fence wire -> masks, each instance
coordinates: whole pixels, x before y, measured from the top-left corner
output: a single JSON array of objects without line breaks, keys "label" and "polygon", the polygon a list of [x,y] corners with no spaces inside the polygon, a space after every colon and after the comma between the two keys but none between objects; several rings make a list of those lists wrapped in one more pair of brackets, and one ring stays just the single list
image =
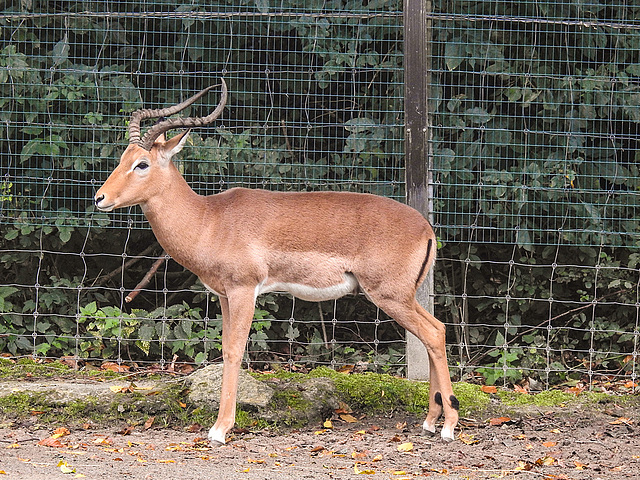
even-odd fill
[{"label": "fence wire", "polygon": [[[164,256],[138,207],[105,215],[93,209],[92,198],[126,146],[126,123],[131,110],[172,105],[224,77],[231,93],[226,110],[213,128],[194,130],[177,163],[190,185],[200,194],[213,194],[235,186],[281,190],[352,190],[404,199],[403,12],[398,1],[348,2],[195,1],[182,5],[156,0],[139,2],[23,2],[0,13],[0,174],[0,351],[5,355],[76,359],[167,369],[178,363],[201,364],[220,360],[220,308],[194,276]],[[429,105],[431,120],[434,219],[441,245],[435,278],[436,315],[448,325],[450,368],[456,378],[546,387],[562,383],[609,384],[635,389],[638,379],[640,285],[637,216],[640,180],[637,164],[640,115],[640,3],[504,2],[437,2],[428,16],[431,57]],[[361,297],[314,304],[275,295],[260,297],[245,358],[254,368],[358,364],[400,373],[405,368],[404,333],[387,317]],[[206,115],[218,101],[213,93],[185,114]],[[135,286],[156,263],[151,283],[138,291]]]},{"label": "fence wire", "polygon": [[490,381],[552,384],[583,381],[591,385],[614,380],[629,380],[628,387],[637,387],[639,281],[637,262],[639,189],[638,154],[640,35],[639,2],[435,2],[430,19],[433,33],[432,84],[435,213],[439,236],[445,244],[436,285],[440,316],[454,324],[459,376],[479,374]]}]

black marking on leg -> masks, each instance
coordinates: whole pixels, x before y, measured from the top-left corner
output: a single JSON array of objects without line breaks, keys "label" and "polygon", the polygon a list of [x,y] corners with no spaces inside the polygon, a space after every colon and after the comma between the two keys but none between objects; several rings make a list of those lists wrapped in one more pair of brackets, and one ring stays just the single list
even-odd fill
[{"label": "black marking on leg", "polygon": [[436,392],[434,399],[437,405],[442,406],[443,406],[442,396],[440,392]]},{"label": "black marking on leg", "polygon": [[460,404],[458,399],[453,395],[451,395],[450,398],[451,405],[455,410],[459,410]]}]

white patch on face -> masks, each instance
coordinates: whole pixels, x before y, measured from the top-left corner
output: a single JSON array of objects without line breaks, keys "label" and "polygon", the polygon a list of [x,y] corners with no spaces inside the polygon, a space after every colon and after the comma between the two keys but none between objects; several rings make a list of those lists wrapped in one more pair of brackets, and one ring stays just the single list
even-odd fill
[{"label": "white patch on face", "polygon": [[134,172],[139,175],[145,175],[149,172],[150,168],[150,160],[146,157],[140,157],[134,161],[128,173]]}]

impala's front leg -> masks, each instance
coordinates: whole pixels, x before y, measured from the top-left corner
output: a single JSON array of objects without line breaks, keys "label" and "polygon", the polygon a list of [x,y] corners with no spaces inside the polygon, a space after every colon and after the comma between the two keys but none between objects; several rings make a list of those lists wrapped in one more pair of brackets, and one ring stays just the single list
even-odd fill
[{"label": "impala's front leg", "polygon": [[255,305],[255,289],[240,289],[229,292],[227,297],[219,297],[222,311],[222,329],[223,375],[219,409],[217,421],[210,431],[208,437],[211,442],[217,444],[225,444],[225,434],[233,427],[235,422],[236,400],[239,372],[248,336],[253,318]]}]

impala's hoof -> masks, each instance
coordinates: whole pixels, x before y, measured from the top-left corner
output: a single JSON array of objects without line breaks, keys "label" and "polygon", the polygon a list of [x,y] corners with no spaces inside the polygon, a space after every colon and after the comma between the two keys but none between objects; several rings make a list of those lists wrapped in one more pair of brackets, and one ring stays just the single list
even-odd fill
[{"label": "impala's hoof", "polygon": [[211,428],[210,432],[209,430],[208,438],[210,442],[213,446],[220,446],[225,444],[226,443],[225,438],[225,433],[215,429],[216,428]]},{"label": "impala's hoof", "polygon": [[434,422],[434,424],[430,424],[425,420],[422,426],[422,434],[426,436],[434,436],[436,433],[436,427]]},{"label": "impala's hoof", "polygon": [[444,426],[441,432],[441,437],[443,441],[448,442],[455,440],[454,428],[450,427]]}]

